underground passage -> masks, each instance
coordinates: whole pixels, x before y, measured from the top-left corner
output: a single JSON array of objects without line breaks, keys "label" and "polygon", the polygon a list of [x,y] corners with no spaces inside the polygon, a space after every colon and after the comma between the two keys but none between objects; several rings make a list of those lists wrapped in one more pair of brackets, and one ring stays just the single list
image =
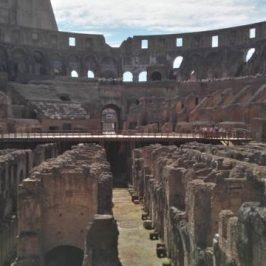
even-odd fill
[{"label": "underground passage", "polygon": [[45,259],[46,266],[82,266],[83,260],[83,251],[80,249],[75,247],[69,246],[59,246],[61,247],[57,247],[50,251],[46,254]]}]

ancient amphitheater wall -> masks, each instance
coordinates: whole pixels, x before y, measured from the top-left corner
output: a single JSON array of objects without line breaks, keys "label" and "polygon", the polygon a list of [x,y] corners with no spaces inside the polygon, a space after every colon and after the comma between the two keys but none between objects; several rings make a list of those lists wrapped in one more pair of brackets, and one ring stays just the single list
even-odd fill
[{"label": "ancient amphitheater wall", "polygon": [[[103,36],[61,32],[19,27],[5,24],[0,25],[1,59],[1,70],[7,72],[10,80],[26,81],[33,78],[40,79],[50,76],[70,76],[86,78],[122,79],[124,73],[128,72],[132,77],[129,81],[139,81],[139,74],[147,72],[147,81],[157,81],[173,79],[181,80],[210,79],[260,74],[265,73],[265,41],[266,37],[265,22],[255,24],[204,32],[165,35],[145,36],[135,36],[123,42],[119,48],[113,48],[106,44]],[[255,52],[253,56],[247,60],[247,53]],[[181,61],[177,65],[174,60],[179,57]],[[146,45],[142,47],[144,41]]]}]

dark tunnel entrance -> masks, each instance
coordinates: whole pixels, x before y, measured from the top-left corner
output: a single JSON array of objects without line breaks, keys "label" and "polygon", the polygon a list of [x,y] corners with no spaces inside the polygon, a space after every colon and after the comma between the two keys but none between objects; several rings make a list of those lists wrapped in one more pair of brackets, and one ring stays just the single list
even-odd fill
[{"label": "dark tunnel entrance", "polygon": [[102,129],[102,133],[105,134],[113,134],[118,132],[119,129],[120,131],[120,112],[121,112],[120,108],[115,105],[111,104],[110,105],[106,105],[103,109],[101,115]]},{"label": "dark tunnel entrance", "polygon": [[130,155],[131,150],[130,149],[126,143],[110,142],[104,145],[106,150],[107,158],[111,166],[111,171],[113,175],[113,186],[116,187],[127,187],[130,179],[129,162],[131,156]]},{"label": "dark tunnel entrance", "polygon": [[45,257],[45,265],[48,266],[82,266],[83,260],[83,252],[81,249],[71,246],[61,246],[55,248],[47,253]]}]

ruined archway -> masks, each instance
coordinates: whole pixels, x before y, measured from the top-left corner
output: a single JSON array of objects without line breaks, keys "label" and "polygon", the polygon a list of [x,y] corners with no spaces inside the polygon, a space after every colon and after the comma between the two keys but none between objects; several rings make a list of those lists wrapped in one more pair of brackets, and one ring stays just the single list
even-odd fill
[{"label": "ruined archway", "polygon": [[22,81],[25,77],[25,74],[28,73],[29,68],[28,55],[24,49],[20,48],[16,48],[11,51],[10,65],[9,69],[10,75],[10,79],[13,80],[18,80],[22,79]]},{"label": "ruined archway", "polygon": [[103,78],[110,79],[117,78],[118,76],[118,66],[116,61],[115,58],[111,57],[106,57],[102,59],[101,64],[101,77]]},{"label": "ruined archway", "polygon": [[81,249],[71,246],[59,246],[49,251],[45,256],[45,265],[48,266],[74,266],[72,265],[78,266],[82,266],[83,258],[83,252]]},{"label": "ruined archway", "polygon": [[162,76],[160,72],[156,71],[152,73],[151,76],[151,80],[154,81],[161,81],[162,80]]},{"label": "ruined archway", "polygon": [[110,104],[103,107],[101,114],[102,131],[105,135],[105,133],[113,133],[111,134],[117,133],[121,126],[120,118],[120,114],[121,112],[119,107],[115,105],[111,104]]}]

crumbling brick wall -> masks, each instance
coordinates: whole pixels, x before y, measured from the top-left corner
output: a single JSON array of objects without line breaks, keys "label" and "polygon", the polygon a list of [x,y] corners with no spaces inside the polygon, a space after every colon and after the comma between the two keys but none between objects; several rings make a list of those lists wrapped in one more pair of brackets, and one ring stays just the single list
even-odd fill
[{"label": "crumbling brick wall", "polygon": [[[260,224],[260,231],[264,228],[263,214],[265,210],[265,197],[264,178],[266,171],[264,159],[265,148],[263,145],[249,144],[246,149],[239,147],[227,147],[207,145],[192,143],[179,147],[154,145],[134,150],[133,154],[132,177],[134,187],[140,198],[143,198],[144,209],[149,215],[157,232],[165,243],[168,250],[168,255],[172,258],[174,265],[215,265],[230,265],[227,263],[237,263],[234,265],[261,265],[266,251],[261,247],[265,240],[265,235],[258,236],[256,224]],[[246,202],[258,202],[259,207],[251,209],[241,205]],[[248,260],[250,264],[244,264],[245,257],[252,252],[254,258]],[[254,238],[258,242],[256,251],[251,244]],[[250,218],[255,212],[258,220]],[[251,150],[257,149],[256,157]],[[248,243],[244,242],[248,239]]]},{"label": "crumbling brick wall", "polygon": [[37,145],[34,150],[1,150],[0,153],[0,265],[4,265],[14,257],[16,252],[17,217],[17,187],[29,174],[33,166],[40,164],[44,160],[54,157],[57,153],[57,146],[54,144],[45,144],[43,145]]},{"label": "crumbling brick wall", "polygon": [[[46,255],[52,250],[61,246],[71,246],[84,250],[84,242],[86,247],[86,251],[84,259],[84,265],[91,266],[92,258],[99,256],[98,250],[102,249],[104,243],[116,243],[118,235],[116,225],[112,217],[112,177],[109,164],[106,159],[106,155],[104,149],[97,145],[91,144],[86,145],[81,144],[55,158],[44,162],[33,170],[29,178],[25,179],[19,188],[18,197],[18,221],[19,225],[18,236],[17,260],[15,265],[22,265],[28,261],[31,260],[38,265],[45,265]],[[95,227],[105,230],[105,226],[110,226],[111,231],[110,234],[111,240],[107,238],[99,241],[99,246],[92,247],[85,241],[93,241],[88,235],[94,235],[98,233]],[[117,244],[112,249],[110,256],[116,261],[111,265],[117,265]],[[111,247],[107,244],[106,251]],[[103,227],[99,226],[103,222]],[[105,265],[96,263],[95,265]]]}]

